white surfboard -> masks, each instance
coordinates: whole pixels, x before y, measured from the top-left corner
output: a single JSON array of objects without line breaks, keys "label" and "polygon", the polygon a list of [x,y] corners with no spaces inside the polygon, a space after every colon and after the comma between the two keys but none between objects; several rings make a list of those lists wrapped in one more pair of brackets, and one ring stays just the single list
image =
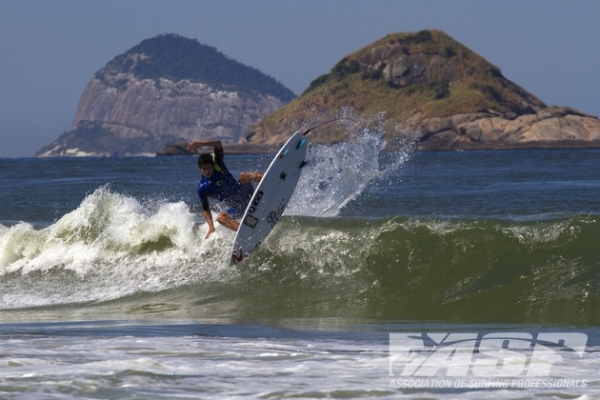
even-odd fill
[{"label": "white surfboard", "polygon": [[305,161],[308,145],[308,139],[298,130],[283,146],[274,158],[255,191],[242,219],[234,241],[230,265],[234,265],[245,259],[252,251],[256,249],[272,230],[286,208],[298,182],[302,169],[306,163]]}]

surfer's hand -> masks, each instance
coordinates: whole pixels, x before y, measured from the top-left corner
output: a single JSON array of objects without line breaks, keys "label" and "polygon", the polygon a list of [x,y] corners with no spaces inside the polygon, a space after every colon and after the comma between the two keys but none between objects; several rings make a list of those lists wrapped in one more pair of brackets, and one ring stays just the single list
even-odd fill
[{"label": "surfer's hand", "polygon": [[194,151],[203,146],[202,142],[190,142],[186,147],[187,150],[190,151]]},{"label": "surfer's hand", "polygon": [[209,227],[208,231],[205,237],[205,239],[208,239],[211,234],[212,233],[216,230],[215,229],[214,227]]}]

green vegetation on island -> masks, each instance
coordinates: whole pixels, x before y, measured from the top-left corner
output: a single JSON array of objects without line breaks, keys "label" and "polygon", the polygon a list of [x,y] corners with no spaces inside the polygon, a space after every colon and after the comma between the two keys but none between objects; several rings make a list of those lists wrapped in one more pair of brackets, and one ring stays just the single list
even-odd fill
[{"label": "green vegetation on island", "polygon": [[385,110],[389,117],[405,118],[419,111],[425,115],[443,117],[460,113],[475,112],[479,109],[491,109],[501,112],[514,112],[518,115],[532,111],[528,106],[522,106],[521,97],[529,93],[504,78],[500,69],[441,31],[425,30],[415,33],[401,33],[391,34],[372,44],[345,57],[334,66],[330,72],[315,79],[297,101],[329,101],[353,103],[358,108],[375,112]]},{"label": "green vegetation on island", "polygon": [[349,107],[359,114],[368,116],[384,112],[387,120],[393,124],[399,124],[416,115],[420,119],[483,112],[514,117],[535,112],[545,107],[544,102],[503,76],[500,69],[441,31],[437,30],[424,30],[416,33],[394,33],[348,55],[340,60],[329,72],[314,79],[302,95],[273,114],[257,123],[251,130],[250,138],[265,140],[292,126],[303,120],[318,120],[319,115],[327,114],[334,115],[343,108]]}]

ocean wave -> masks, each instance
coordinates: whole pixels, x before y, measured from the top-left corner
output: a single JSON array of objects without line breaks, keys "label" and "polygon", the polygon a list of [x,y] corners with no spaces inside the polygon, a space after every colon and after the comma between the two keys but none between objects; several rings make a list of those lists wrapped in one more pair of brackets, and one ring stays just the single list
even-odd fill
[{"label": "ocean wave", "polygon": [[[362,204],[358,198],[374,182],[380,189],[411,157],[410,145],[386,157],[382,164],[383,129],[367,130],[357,129],[352,140],[327,147],[311,146],[309,162],[283,218],[262,245],[245,261],[232,268],[228,265],[234,233],[220,226],[208,240],[203,239],[208,227],[198,210],[182,201],[136,198],[101,186],[82,200],[75,209],[46,224],[23,222],[0,225],[0,310],[44,309],[88,305],[107,308],[110,315],[123,308],[133,315],[180,315],[199,317],[257,318],[332,317],[391,320],[592,325],[600,323],[599,304],[600,249],[598,215],[541,214],[508,218],[391,216],[364,218],[361,207],[377,208],[378,201],[397,202],[392,194]],[[357,200],[356,213],[342,212],[352,200]]]},{"label": "ocean wave", "polygon": [[[597,244],[599,234],[598,215],[584,215],[562,219],[521,222],[501,220],[444,219],[396,217],[373,220],[343,218],[339,219],[295,219],[284,221],[284,228],[275,232],[273,240],[261,247],[254,258],[249,260],[247,281],[252,283],[262,299],[269,298],[271,303],[257,300],[252,307],[267,310],[281,296],[301,307],[312,304],[315,308],[307,307],[308,316],[318,316],[324,307],[330,316],[349,314],[361,318],[378,318],[398,320],[436,320],[460,322],[490,322],[564,324],[590,324],[598,322],[594,310],[597,305],[600,251]],[[282,316],[290,311],[275,307],[276,316]]]},{"label": "ocean wave", "polygon": [[525,221],[482,219],[396,217],[376,218],[285,216],[255,254],[235,268],[227,266],[234,233],[220,227],[209,240],[203,239],[206,226],[184,203],[142,203],[103,187],[87,197],[78,208],[46,228],[37,229],[26,223],[0,227],[0,280],[2,309],[124,301],[129,297],[173,293],[184,297],[189,305],[206,298],[195,311],[241,317],[328,317],[337,316],[394,320],[445,320],[468,322],[587,324],[597,323],[600,248],[598,244],[600,215],[585,215]]}]

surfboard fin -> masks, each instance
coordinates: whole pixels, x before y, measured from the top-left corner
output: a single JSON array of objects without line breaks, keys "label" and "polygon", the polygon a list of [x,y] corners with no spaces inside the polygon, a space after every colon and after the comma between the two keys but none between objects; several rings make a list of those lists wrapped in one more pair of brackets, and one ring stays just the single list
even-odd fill
[{"label": "surfboard fin", "polygon": [[299,167],[297,168],[300,169],[301,169],[308,164],[308,161],[302,161]]},{"label": "surfboard fin", "polygon": [[288,153],[289,149],[289,148],[287,149],[281,154],[279,158],[281,159],[282,158]]},{"label": "surfboard fin", "polygon": [[299,148],[305,144],[307,140],[305,139],[303,139],[299,141],[297,147],[298,148]]}]

